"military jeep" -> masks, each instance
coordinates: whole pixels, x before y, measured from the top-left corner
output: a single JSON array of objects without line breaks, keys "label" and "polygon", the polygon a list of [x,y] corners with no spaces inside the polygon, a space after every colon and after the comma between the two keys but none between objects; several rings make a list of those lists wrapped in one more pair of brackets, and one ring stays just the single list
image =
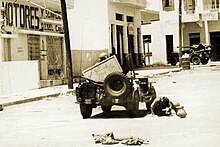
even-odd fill
[{"label": "military jeep", "polygon": [[92,109],[100,105],[103,112],[110,112],[113,105],[116,105],[125,107],[130,117],[136,117],[138,113],[139,107],[139,102],[145,102],[148,110],[150,110],[150,106],[152,102],[156,97],[156,93],[155,89],[149,81],[147,77],[138,77],[133,70],[125,74],[118,63],[116,58],[114,56],[108,58],[100,63],[97,64],[83,72],[82,80],[76,89],[76,100],[80,107],[80,111],[83,118],[87,118],[91,117],[92,113]]}]

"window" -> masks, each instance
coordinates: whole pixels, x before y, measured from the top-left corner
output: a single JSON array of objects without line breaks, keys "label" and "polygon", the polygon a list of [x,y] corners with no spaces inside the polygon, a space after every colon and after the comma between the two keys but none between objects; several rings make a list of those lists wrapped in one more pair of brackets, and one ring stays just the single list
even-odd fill
[{"label": "window", "polygon": [[31,60],[40,60],[40,36],[38,35],[28,35],[28,59]]},{"label": "window", "polygon": [[122,14],[116,13],[116,20],[123,21],[123,15]]},{"label": "window", "polygon": [[151,43],[151,35],[143,35],[143,41],[147,43]]},{"label": "window", "polygon": [[186,12],[189,13],[194,13],[195,9],[195,0],[185,0],[185,7],[184,7]]},{"label": "window", "polygon": [[219,8],[219,0],[213,0],[211,1],[212,9],[216,9]]},{"label": "window", "polygon": [[134,18],[131,16],[127,16],[127,22],[134,22]]},{"label": "window", "polygon": [[174,11],[174,0],[164,0],[162,1],[163,5],[163,10],[166,11]]},{"label": "window", "polygon": [[170,5],[170,0],[165,0],[165,7],[169,7]]}]

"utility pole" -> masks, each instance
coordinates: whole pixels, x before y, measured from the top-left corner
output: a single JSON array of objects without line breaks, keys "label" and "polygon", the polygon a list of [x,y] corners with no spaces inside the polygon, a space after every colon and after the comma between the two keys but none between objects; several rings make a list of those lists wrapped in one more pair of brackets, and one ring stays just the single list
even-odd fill
[{"label": "utility pole", "polygon": [[66,63],[68,83],[68,89],[73,89],[73,81],[72,66],[71,51],[70,44],[69,33],[68,22],[67,15],[66,4],[65,0],[60,0],[61,4],[62,16],[63,23],[64,33],[65,40],[66,52]]},{"label": "utility pole", "polygon": [[182,0],[179,0],[179,64],[181,68],[182,65]]}]

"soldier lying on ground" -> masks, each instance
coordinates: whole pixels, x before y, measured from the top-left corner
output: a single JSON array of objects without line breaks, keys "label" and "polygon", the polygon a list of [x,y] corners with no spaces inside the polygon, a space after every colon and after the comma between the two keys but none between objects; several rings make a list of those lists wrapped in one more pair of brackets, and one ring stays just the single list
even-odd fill
[{"label": "soldier lying on ground", "polygon": [[181,105],[178,103],[175,104],[172,102],[166,97],[159,97],[157,98],[152,102],[151,107],[151,113],[152,115],[163,116],[169,116],[173,113],[170,111],[174,110],[175,111],[177,116],[181,118],[185,118],[187,114],[186,113],[183,106],[179,106]]},{"label": "soldier lying on ground", "polygon": [[172,105],[172,104],[168,98],[166,97],[159,97],[157,98],[152,102],[151,107],[151,113],[152,115],[163,116],[167,116],[171,115]]}]

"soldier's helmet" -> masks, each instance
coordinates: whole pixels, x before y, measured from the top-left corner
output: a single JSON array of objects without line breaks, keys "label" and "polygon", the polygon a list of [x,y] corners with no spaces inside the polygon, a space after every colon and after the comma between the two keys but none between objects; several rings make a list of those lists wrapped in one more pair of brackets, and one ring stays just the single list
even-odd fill
[{"label": "soldier's helmet", "polygon": [[169,99],[167,97],[163,97],[162,99],[164,104],[167,105],[169,104]]},{"label": "soldier's helmet", "polygon": [[108,58],[108,54],[106,52],[102,52],[99,56],[99,60],[102,61]]}]

